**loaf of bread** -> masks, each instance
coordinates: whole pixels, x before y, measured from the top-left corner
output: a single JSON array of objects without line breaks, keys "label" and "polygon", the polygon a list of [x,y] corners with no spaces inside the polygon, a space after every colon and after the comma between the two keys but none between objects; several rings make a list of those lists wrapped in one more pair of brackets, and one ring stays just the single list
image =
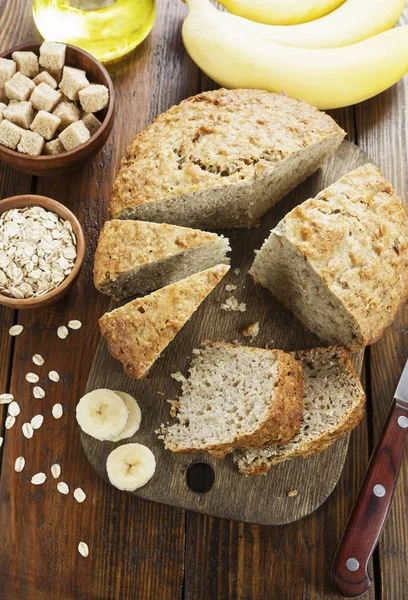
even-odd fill
[{"label": "loaf of bread", "polygon": [[310,175],[338,148],[345,134],[332,118],[306,103],[284,95],[249,89],[233,90],[220,89],[199,94],[180,103],[161,115],[144,131],[137,136],[129,147],[113,187],[110,209],[113,218],[146,220],[194,227],[213,228],[249,227],[256,224],[264,213]]},{"label": "loaf of bread", "polygon": [[125,372],[131,378],[143,378],[155,361],[216,285],[229,270],[229,266],[221,264],[160,289],[147,296],[132,301],[104,315],[98,320],[102,336],[106,339],[109,351],[114,358],[121,361]]},{"label": "loaf of bread", "polygon": [[190,376],[182,381],[182,396],[173,405],[171,414],[177,413],[178,423],[167,427],[162,426],[161,432],[166,448],[174,452],[188,452],[203,451],[221,459],[235,448],[251,448],[266,444],[286,442],[298,432],[303,413],[303,378],[301,366],[293,357],[279,350],[268,350],[218,342],[207,342],[195,353],[190,369]]},{"label": "loaf of bread", "polygon": [[360,421],[364,411],[365,395],[359,379],[350,362],[347,352],[342,348],[331,347],[293,353],[294,357],[301,363],[304,377],[304,395],[303,399],[304,415],[299,431],[296,436],[284,445],[235,452],[234,458],[240,472],[246,475],[266,474],[272,465],[298,457],[306,458],[310,455],[320,453],[331,445],[340,435],[355,428]]},{"label": "loaf of bread", "polygon": [[98,290],[119,300],[127,297],[145,294],[221,263],[227,264],[230,260],[225,256],[230,249],[228,239],[213,233],[166,224],[127,220],[112,220],[105,223],[100,234],[94,260],[94,284]]},{"label": "loaf of bread", "polygon": [[408,218],[404,204],[376,166],[368,164],[346,175],[312,199],[306,201],[288,213],[272,232],[257,255],[250,271],[255,281],[267,288],[275,298],[289,308],[305,327],[330,344],[342,345],[351,350],[363,347],[377,340],[394,319],[400,305],[406,300],[408,293]]}]

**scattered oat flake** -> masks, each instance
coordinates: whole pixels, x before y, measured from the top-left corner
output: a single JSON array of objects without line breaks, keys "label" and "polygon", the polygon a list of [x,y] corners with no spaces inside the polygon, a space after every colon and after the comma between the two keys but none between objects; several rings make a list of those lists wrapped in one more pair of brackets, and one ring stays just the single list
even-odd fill
[{"label": "scattered oat flake", "polygon": [[0,436],[0,449],[2,445],[4,440],[3,437]]},{"label": "scattered oat flake", "polygon": [[39,354],[34,354],[32,358],[33,363],[37,365],[37,366],[41,366],[43,365],[45,361],[43,357]]},{"label": "scattered oat flake", "polygon": [[65,339],[69,334],[69,332],[66,326],[60,326],[59,328],[58,326],[57,334],[60,339]]},{"label": "scattered oat flake", "polygon": [[186,381],[186,379],[182,374],[180,371],[179,372],[173,373],[171,375],[172,378],[176,380],[176,381],[181,383],[182,382]]},{"label": "scattered oat flake", "polygon": [[33,437],[34,431],[32,426],[31,423],[24,423],[22,427],[22,431],[24,436],[28,439],[30,439]]},{"label": "scattered oat flake", "polygon": [[85,501],[86,497],[86,495],[82,488],[76,488],[73,493],[75,500],[79,503],[81,503]]},{"label": "scattered oat flake", "polygon": [[22,325],[14,325],[9,329],[9,333],[11,336],[15,336],[20,335],[24,328]]},{"label": "scattered oat flake", "polygon": [[54,463],[51,467],[51,473],[54,479],[58,479],[60,477],[61,473],[61,467],[58,463]]},{"label": "scattered oat flake", "polygon": [[40,386],[35,386],[33,389],[33,396],[37,399],[41,399],[45,397],[45,393],[44,389]]},{"label": "scattered oat flake", "polygon": [[54,382],[58,382],[60,381],[60,377],[58,373],[54,370],[51,370],[48,374],[49,379]]},{"label": "scattered oat flake", "polygon": [[43,415],[39,414],[37,415],[36,415],[32,418],[30,423],[33,429],[36,430],[40,428],[42,426],[44,419]]},{"label": "scattered oat flake", "polygon": [[60,493],[65,495],[69,494],[69,489],[68,485],[64,482],[60,482],[57,484],[57,488]]},{"label": "scattered oat flake", "polygon": [[8,393],[3,393],[1,394],[0,395],[0,404],[7,404],[11,403],[14,399],[14,397],[12,394]]},{"label": "scattered oat flake", "polygon": [[289,497],[293,497],[297,496],[298,492],[298,490],[296,489],[292,489],[287,492],[287,496]]},{"label": "scattered oat flake", "polygon": [[61,404],[59,402],[52,407],[52,414],[55,419],[59,419],[62,417],[63,413],[63,408]]},{"label": "scattered oat flake", "polygon": [[88,557],[89,553],[89,548],[87,544],[85,542],[81,541],[78,545],[78,552],[84,557]]},{"label": "scattered oat flake", "polygon": [[32,383],[37,383],[39,380],[39,376],[36,374],[32,372],[30,372],[26,374],[25,378],[27,382]]},{"label": "scattered oat flake", "polygon": [[235,291],[237,288],[237,286],[233,284],[229,284],[225,286],[225,290],[228,292]]},{"label": "scattered oat flake", "polygon": [[20,407],[18,403],[14,401],[10,403],[8,407],[8,414],[14,417],[17,417],[20,413]]},{"label": "scattered oat flake", "polygon": [[227,311],[234,311],[245,312],[246,310],[246,304],[244,303],[239,303],[236,297],[232,296],[228,298],[227,298],[225,302],[226,303],[221,304],[221,309]]},{"label": "scattered oat flake", "polygon": [[15,417],[14,417],[10,415],[8,416],[7,417],[5,423],[5,428],[7,429],[11,429],[14,425],[16,421]]},{"label": "scattered oat flake", "polygon": [[254,322],[242,331],[242,335],[245,337],[250,337],[251,341],[258,335],[260,330],[259,323],[260,322]]},{"label": "scattered oat flake", "polygon": [[76,330],[80,329],[82,326],[82,322],[78,320],[70,320],[68,323],[68,327],[71,329]]},{"label": "scattered oat flake", "polygon": [[31,483],[35,485],[39,485],[43,484],[46,480],[47,478],[45,474],[46,473],[40,472],[36,474],[31,478]]},{"label": "scattered oat flake", "polygon": [[17,472],[22,472],[25,466],[25,460],[23,456],[21,456],[17,458],[15,462],[14,469]]}]

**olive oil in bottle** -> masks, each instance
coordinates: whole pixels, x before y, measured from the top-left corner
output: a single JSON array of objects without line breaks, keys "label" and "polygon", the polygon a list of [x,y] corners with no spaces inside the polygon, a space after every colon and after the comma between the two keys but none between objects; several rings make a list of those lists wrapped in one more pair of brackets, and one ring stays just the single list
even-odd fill
[{"label": "olive oil in bottle", "polygon": [[153,25],[156,11],[155,0],[33,0],[33,15],[38,30],[45,39],[73,44],[82,48],[90,53],[102,62],[108,62],[119,58],[132,50],[144,40],[149,33]]}]

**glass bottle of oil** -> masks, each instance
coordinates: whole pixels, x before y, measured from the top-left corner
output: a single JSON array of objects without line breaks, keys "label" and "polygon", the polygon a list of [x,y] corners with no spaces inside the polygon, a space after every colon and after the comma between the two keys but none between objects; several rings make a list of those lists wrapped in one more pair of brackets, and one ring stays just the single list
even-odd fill
[{"label": "glass bottle of oil", "polygon": [[146,38],[153,25],[156,11],[155,0],[33,0],[33,14],[36,25],[42,36],[48,40],[70,43],[86,50],[102,62],[108,62],[119,58],[132,50]]}]

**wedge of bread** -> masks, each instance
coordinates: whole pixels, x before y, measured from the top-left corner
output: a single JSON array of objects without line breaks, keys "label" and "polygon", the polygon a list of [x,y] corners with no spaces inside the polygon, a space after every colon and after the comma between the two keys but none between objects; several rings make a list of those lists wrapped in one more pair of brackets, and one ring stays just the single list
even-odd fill
[{"label": "wedge of bread", "polygon": [[298,432],[302,417],[303,377],[300,364],[291,356],[279,350],[267,350],[218,342],[206,342],[195,354],[190,370],[190,377],[182,381],[182,397],[172,405],[172,413],[177,412],[178,423],[161,429],[165,447],[174,452],[187,452],[204,451],[220,459],[236,448],[250,448],[265,444],[286,442]]},{"label": "wedge of bread", "polygon": [[408,296],[408,218],[404,204],[376,166],[367,164],[346,175],[312,199],[306,201],[288,213],[272,232],[257,255],[250,271],[255,281],[268,288],[272,295],[290,309],[303,325],[328,343],[342,345],[351,350],[363,347],[377,340],[394,319],[399,307]]},{"label": "wedge of bread", "polygon": [[156,291],[149,295],[132,301],[114,310],[103,315],[99,320],[101,334],[106,339],[109,351],[113,357],[121,361],[125,372],[130,378],[144,378],[155,361],[197,309],[201,303],[229,270],[229,266],[220,264]]},{"label": "wedge of bread", "polygon": [[234,90],[221,89],[202,93],[186,100],[161,115],[144,131],[137,136],[129,147],[113,187],[110,209],[113,218],[127,218],[170,223],[192,227],[213,228],[247,227],[255,225],[263,214],[297,185],[309,176],[338,148],[345,134],[332,118],[304,102],[292,99],[286,95],[248,89]]},{"label": "wedge of bread", "polygon": [[352,366],[347,353],[343,348],[329,347],[293,353],[293,356],[302,364],[304,379],[304,415],[300,429],[296,436],[284,445],[261,448],[235,453],[234,458],[240,472],[246,475],[266,474],[272,465],[298,457],[305,457],[322,452],[344,433],[353,429],[361,420],[364,410],[365,395],[359,379]]},{"label": "wedge of bread", "polygon": [[213,233],[166,224],[126,220],[112,220],[105,223],[100,234],[94,260],[94,284],[98,290],[119,300],[127,297],[145,294],[221,263],[227,264],[230,260],[225,256],[230,249],[228,239]]}]

